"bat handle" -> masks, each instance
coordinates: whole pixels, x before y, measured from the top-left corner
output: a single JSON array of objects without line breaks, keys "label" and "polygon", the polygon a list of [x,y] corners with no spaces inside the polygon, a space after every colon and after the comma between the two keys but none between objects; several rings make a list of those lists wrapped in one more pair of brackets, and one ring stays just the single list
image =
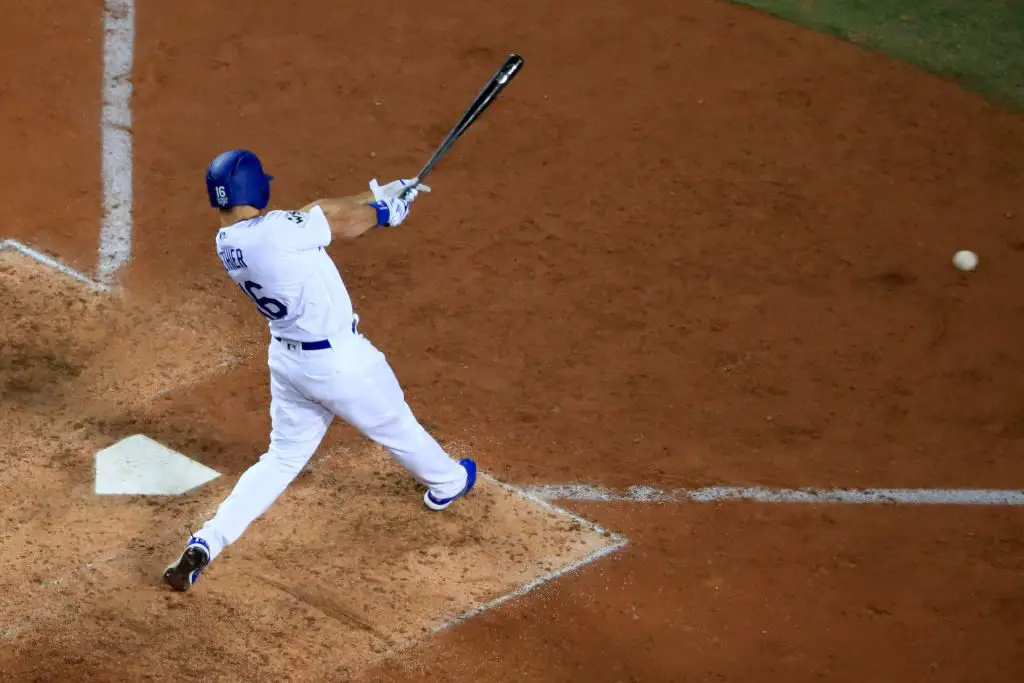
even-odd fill
[{"label": "bat handle", "polygon": [[418,178],[413,184],[406,188],[404,188],[399,196],[401,199],[405,200],[409,193],[413,190],[420,184],[420,180]]},{"label": "bat handle", "polygon": [[419,173],[416,177],[416,179],[413,184],[406,188],[404,188],[399,196],[404,200],[411,191],[420,185],[425,177],[432,169],[434,160],[432,159]]}]

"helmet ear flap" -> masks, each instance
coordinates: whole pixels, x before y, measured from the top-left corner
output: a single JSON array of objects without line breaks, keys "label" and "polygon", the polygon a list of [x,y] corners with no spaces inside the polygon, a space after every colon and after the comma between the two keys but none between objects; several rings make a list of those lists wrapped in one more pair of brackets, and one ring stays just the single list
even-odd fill
[{"label": "helmet ear flap", "polygon": [[262,167],[258,170],[262,176],[263,180],[259,189],[260,200],[260,204],[252,204],[257,208],[263,210],[269,202],[271,193],[270,182],[273,178],[273,177],[262,172]]}]

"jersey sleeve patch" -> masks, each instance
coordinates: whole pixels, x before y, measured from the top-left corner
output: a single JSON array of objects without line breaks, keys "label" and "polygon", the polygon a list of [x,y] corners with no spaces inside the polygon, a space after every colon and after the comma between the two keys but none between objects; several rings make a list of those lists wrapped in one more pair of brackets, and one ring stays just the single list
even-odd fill
[{"label": "jersey sleeve patch", "polygon": [[285,211],[281,212],[282,223],[279,228],[278,239],[291,248],[298,251],[314,250],[328,246],[331,241],[331,233],[330,226],[322,209],[314,206],[308,213],[297,211]]},{"label": "jersey sleeve patch", "polygon": [[300,211],[274,211],[275,228],[273,232],[273,240],[284,248],[296,251],[308,251],[326,247],[331,243],[331,225],[324,214],[324,210],[318,207],[314,207],[307,214]]}]

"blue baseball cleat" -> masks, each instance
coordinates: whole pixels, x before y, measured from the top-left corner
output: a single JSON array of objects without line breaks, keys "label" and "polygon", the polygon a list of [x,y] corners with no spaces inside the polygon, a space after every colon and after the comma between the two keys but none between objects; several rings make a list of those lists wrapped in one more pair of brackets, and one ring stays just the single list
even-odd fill
[{"label": "blue baseball cleat", "polygon": [[187,591],[198,579],[200,574],[210,562],[210,551],[207,542],[200,538],[193,536],[189,540],[185,550],[178,560],[167,568],[164,573],[164,581],[179,591]]},{"label": "blue baseball cleat", "polygon": [[430,510],[439,511],[446,509],[455,500],[468,494],[474,487],[477,475],[477,467],[475,462],[471,459],[466,458],[458,462],[467,471],[467,481],[465,487],[457,494],[449,498],[441,499],[436,498],[428,489],[424,496],[424,503]]}]

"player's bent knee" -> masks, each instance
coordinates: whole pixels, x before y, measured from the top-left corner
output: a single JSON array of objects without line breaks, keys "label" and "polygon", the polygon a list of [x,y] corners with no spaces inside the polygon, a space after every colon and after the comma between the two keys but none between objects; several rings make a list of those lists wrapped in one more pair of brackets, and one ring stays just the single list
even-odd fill
[{"label": "player's bent knee", "polygon": [[260,460],[272,465],[276,469],[283,474],[293,477],[299,473],[312,456],[313,450],[306,452],[295,452],[283,451],[279,449],[272,448],[267,452],[260,456]]}]

